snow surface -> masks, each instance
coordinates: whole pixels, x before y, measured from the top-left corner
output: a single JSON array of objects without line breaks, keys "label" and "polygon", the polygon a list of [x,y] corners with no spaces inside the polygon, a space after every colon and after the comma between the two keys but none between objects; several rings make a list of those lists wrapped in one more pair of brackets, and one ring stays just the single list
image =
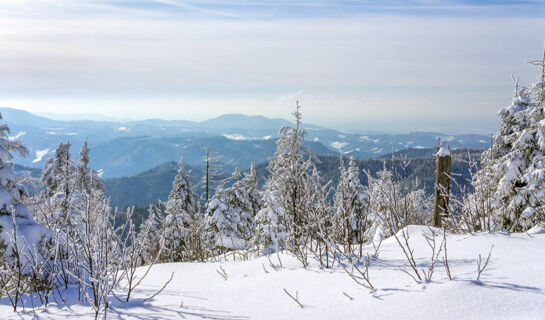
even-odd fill
[{"label": "snow surface", "polygon": [[221,135],[230,140],[238,141],[249,140],[249,138],[242,135],[242,134],[235,133],[233,134],[223,134]]},{"label": "snow surface", "polygon": [[20,138],[21,136],[26,135],[26,132],[24,131],[22,131],[18,133],[14,136],[7,137],[9,138],[7,139],[14,141],[12,140],[16,140]]},{"label": "snow surface", "polygon": [[[379,255],[371,260],[370,279],[377,290],[372,292],[358,285],[340,268],[321,269],[315,261],[306,271],[294,257],[286,253],[277,254],[248,261],[201,263],[168,263],[154,266],[131,302],[123,304],[112,299],[107,319],[344,319],[543,319],[545,307],[545,256],[542,251],[545,246],[545,234],[536,228],[534,234],[480,233],[448,236],[448,254],[453,280],[449,281],[441,264],[437,265],[433,280],[417,284],[399,268],[405,264],[404,256],[393,238],[383,241]],[[35,316],[40,319],[92,319],[94,315],[90,307],[77,303],[77,294],[74,289],[70,307],[52,304],[48,309],[38,308]],[[431,252],[422,234],[429,231],[427,227],[409,226],[411,243],[420,268],[427,268]],[[30,319],[34,316],[28,300],[25,312],[13,313],[7,299],[0,301],[1,319]],[[485,259],[494,244],[491,260],[480,281],[476,281],[476,260],[480,253]],[[173,272],[173,279],[163,292],[147,302],[141,302],[165,283]],[[298,296],[304,307],[300,308],[282,289]],[[269,263],[278,264],[278,256],[284,267],[275,272]],[[227,274],[226,281],[217,273],[221,266]],[[364,247],[365,252],[373,252],[372,248]]]},{"label": "snow surface", "polygon": [[36,158],[32,161],[33,163],[40,162],[46,154],[47,155],[50,151],[50,149],[48,148],[43,150],[38,150],[35,152]]},{"label": "snow surface", "polygon": [[335,141],[330,144],[331,146],[332,147],[340,151],[343,147],[345,147],[350,144],[347,142]]}]

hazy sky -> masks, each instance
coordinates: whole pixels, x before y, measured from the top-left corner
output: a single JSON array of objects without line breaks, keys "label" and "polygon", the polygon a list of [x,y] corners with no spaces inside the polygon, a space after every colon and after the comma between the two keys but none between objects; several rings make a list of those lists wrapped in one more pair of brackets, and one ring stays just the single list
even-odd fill
[{"label": "hazy sky", "polygon": [[496,110],[509,103],[512,93],[511,73],[518,75],[522,84],[534,81],[538,71],[524,62],[542,57],[545,37],[545,4],[541,1],[446,1],[418,0],[414,1],[236,0],[28,0],[0,0],[0,106],[19,108],[37,112],[82,113],[99,113],[125,119],[159,118],[201,120],[226,113],[243,113],[288,118],[297,98],[302,102],[305,121],[336,128],[388,131],[427,130],[458,132],[466,130],[486,132],[494,129],[497,123]]}]

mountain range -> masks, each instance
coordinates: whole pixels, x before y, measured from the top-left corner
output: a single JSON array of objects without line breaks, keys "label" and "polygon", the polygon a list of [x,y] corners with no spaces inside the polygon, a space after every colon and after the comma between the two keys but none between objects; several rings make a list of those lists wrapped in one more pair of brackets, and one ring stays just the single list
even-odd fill
[{"label": "mountain range", "polygon": [[[181,120],[168,120],[154,119],[131,121],[55,120],[13,108],[0,108],[5,121],[12,129],[12,138],[19,138],[29,149],[31,157],[15,159],[17,163],[25,166],[41,168],[45,160],[52,155],[59,142],[71,141],[73,157],[77,157],[81,144],[87,139],[91,150],[91,167],[101,172],[103,178],[115,178],[135,175],[171,161],[177,161],[183,156],[188,165],[197,166],[201,165],[206,146],[215,154],[223,155],[222,161],[230,171],[235,165],[246,169],[251,162],[258,163],[263,162],[274,153],[276,138],[281,127],[293,125],[290,121],[259,116],[250,116],[238,114],[228,114],[200,122]],[[475,134],[459,135],[449,135],[433,132],[413,132],[405,134],[383,134],[359,132],[343,132],[310,124],[303,124],[308,145],[317,155],[351,155],[361,159],[368,159],[410,148],[417,149],[432,148],[436,146],[438,137],[448,141],[452,149],[462,148],[483,149],[489,146],[489,137]]]},{"label": "mountain range", "polygon": [[[165,201],[170,193],[173,181],[178,169],[178,163],[171,161],[131,177],[126,177],[106,179],[104,183],[107,194],[110,198],[112,206],[120,208],[133,205],[140,206],[155,203],[159,200]],[[405,152],[396,154],[393,161],[391,156],[380,159],[357,159],[355,163],[358,167],[359,177],[362,184],[367,186],[368,180],[364,170],[374,176],[383,168],[394,169],[398,174],[396,178],[405,177],[411,184],[423,188],[429,196],[433,194],[435,179],[435,160],[433,149],[410,149]],[[469,166],[466,160],[468,156],[468,150],[457,150],[453,152],[452,175],[458,184],[453,184],[452,191],[455,195],[460,192],[459,188],[467,187],[470,179]],[[336,187],[340,176],[339,167],[339,156],[327,155],[317,156],[316,166],[324,182],[331,181],[331,187]],[[198,195],[202,195],[204,191],[202,180],[204,168],[197,166],[190,166],[186,165],[186,169],[190,171],[190,179],[194,190]],[[263,187],[268,176],[267,162],[256,163],[256,171],[259,188]],[[470,150],[470,156],[474,159],[479,159],[481,151]],[[402,159],[406,157],[410,160],[404,171],[404,164]],[[228,178],[230,173],[226,171],[219,179]],[[344,164],[348,167],[348,159],[344,158]]]}]

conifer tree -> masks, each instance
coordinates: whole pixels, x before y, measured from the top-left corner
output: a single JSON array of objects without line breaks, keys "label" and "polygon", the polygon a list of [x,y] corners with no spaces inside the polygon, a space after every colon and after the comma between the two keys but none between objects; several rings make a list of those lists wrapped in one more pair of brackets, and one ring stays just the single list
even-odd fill
[{"label": "conifer tree", "polygon": [[0,124],[0,270],[3,276],[0,281],[0,294],[4,294],[4,289],[11,290],[11,286],[19,284],[11,283],[9,274],[10,270],[20,274],[15,277],[20,278],[21,273],[28,274],[30,266],[29,257],[34,256],[39,259],[44,258],[35,253],[45,246],[50,236],[50,231],[34,220],[33,216],[23,201],[28,195],[24,186],[18,183],[18,179],[13,167],[13,161],[12,151],[24,157],[28,155],[28,149],[18,140],[13,140],[8,137],[10,130],[6,124]]},{"label": "conifer tree", "polygon": [[60,143],[54,153],[54,157],[46,160],[40,179],[40,184],[44,187],[36,202],[42,201],[47,204],[39,211],[38,220],[52,229],[61,229],[72,223],[77,210],[75,203],[81,202],[81,195],[75,187],[75,169],[72,163],[70,153],[70,143]]},{"label": "conifer tree", "polygon": [[304,190],[309,178],[309,174],[312,164],[310,151],[304,145],[304,137],[305,133],[301,128],[301,116],[300,107],[297,101],[296,110],[293,114],[296,122],[296,127],[285,127],[280,130],[277,148],[274,157],[270,159],[268,167],[269,177],[264,189],[263,198],[263,207],[256,217],[257,229],[255,238],[265,251],[278,250],[286,247],[293,248],[298,247],[304,230],[308,221],[305,210]]},{"label": "conifer tree", "polygon": [[334,198],[334,207],[336,227],[338,235],[338,240],[345,244],[347,248],[354,244],[358,244],[362,245],[367,241],[368,217],[369,206],[366,193],[359,179],[358,169],[354,157],[350,157],[349,164],[349,168],[345,170],[342,157],[340,161],[340,178],[336,190]]},{"label": "conifer tree", "polygon": [[79,159],[77,163],[76,168],[75,187],[81,192],[88,194],[92,192],[98,193],[101,196],[105,196],[104,194],[105,192],[103,184],[97,172],[89,167],[90,157],[89,155],[90,151],[87,140],[86,140],[82,146],[79,155]]},{"label": "conifer tree", "polygon": [[543,60],[530,62],[539,67],[541,72],[536,83],[520,89],[517,82],[514,96],[510,105],[500,110],[499,115],[503,118],[499,129],[495,135],[493,145],[483,153],[481,161],[481,169],[474,175],[472,183],[474,188],[474,192],[465,203],[465,213],[472,216],[464,222],[468,224],[472,222],[473,226],[466,226],[471,230],[497,230],[522,231],[537,223],[545,221],[545,160],[545,117],[544,113],[545,103],[545,91],[543,83],[545,68],[545,54]]},{"label": "conifer tree", "polygon": [[187,255],[189,234],[192,219],[196,216],[195,201],[196,197],[191,189],[190,174],[185,168],[185,164],[182,157],[179,163],[179,168],[173,183],[171,192],[165,206],[165,215],[162,224],[161,234],[165,237],[165,244],[160,261],[167,262],[183,261],[188,259]]},{"label": "conifer tree", "polygon": [[261,208],[262,204],[261,198],[259,192],[257,176],[254,163],[252,162],[248,171],[245,173],[241,183],[250,204],[250,214],[253,219]]},{"label": "conifer tree", "polygon": [[241,175],[239,169],[236,168],[231,177],[232,185],[228,188],[223,185],[218,186],[214,195],[207,205],[207,212],[206,225],[209,236],[217,246],[228,248],[242,248],[250,239],[253,228],[253,220],[251,215],[252,205],[250,201],[244,179],[240,179]]}]

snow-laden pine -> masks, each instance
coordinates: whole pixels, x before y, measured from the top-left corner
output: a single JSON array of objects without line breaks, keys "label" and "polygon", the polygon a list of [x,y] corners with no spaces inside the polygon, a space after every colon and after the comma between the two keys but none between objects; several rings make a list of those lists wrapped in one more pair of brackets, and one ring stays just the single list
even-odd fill
[{"label": "snow-laden pine", "polygon": [[[545,103],[545,93],[542,73],[539,81],[526,87],[520,88],[516,85],[513,99],[509,106],[500,109],[499,114],[502,120],[499,130],[494,134],[492,146],[483,153],[481,160],[481,168],[474,176],[472,182],[475,191],[465,202],[465,209],[466,218],[463,223],[468,230],[497,230],[522,231],[545,219],[545,117],[544,113]],[[545,58],[537,64],[542,68],[545,63]]]}]

